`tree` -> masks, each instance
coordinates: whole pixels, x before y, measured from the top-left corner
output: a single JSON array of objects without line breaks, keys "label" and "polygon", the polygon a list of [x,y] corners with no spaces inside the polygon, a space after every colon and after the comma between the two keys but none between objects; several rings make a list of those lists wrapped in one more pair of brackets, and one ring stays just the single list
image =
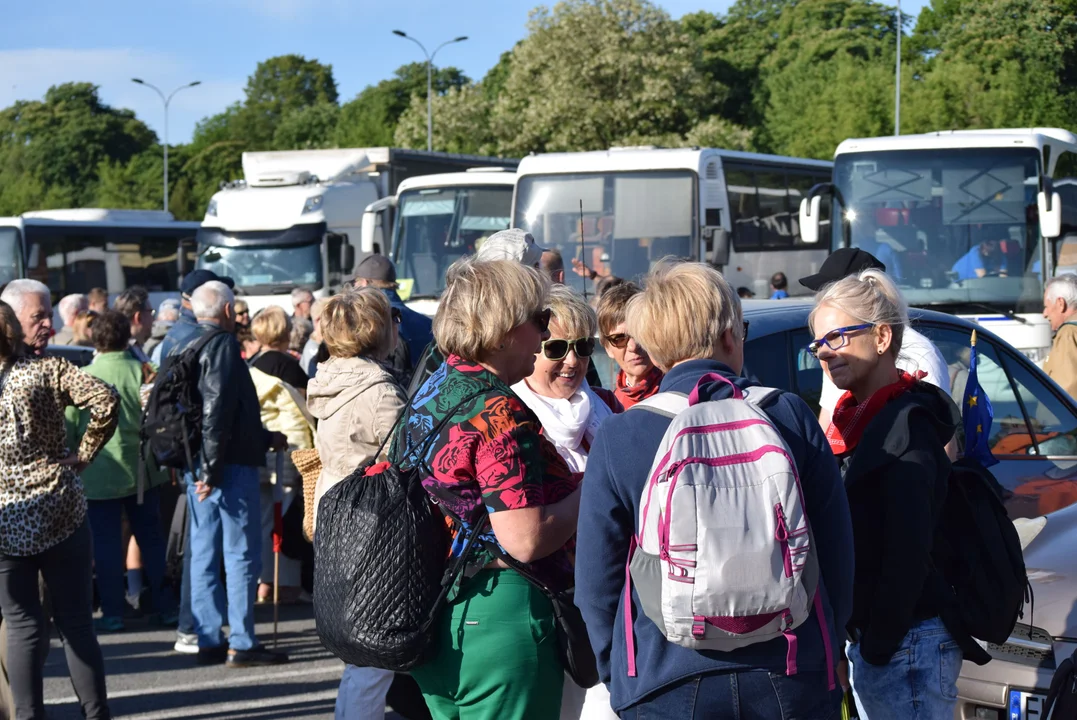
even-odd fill
[{"label": "tree", "polygon": [[238,116],[252,143],[259,147],[268,147],[272,142],[277,127],[286,115],[312,105],[328,103],[335,105],[339,97],[331,66],[298,55],[292,54],[271,58],[260,63],[248,80],[244,105]]},{"label": "tree", "polygon": [[[490,128],[491,103],[485,98],[482,87],[469,85],[462,88],[451,88],[447,94],[434,98],[432,107],[433,123],[433,146],[435,150],[446,152],[483,155],[496,155],[496,141]],[[396,127],[394,139],[397,146],[425,150],[427,143],[427,107],[424,99],[415,94],[409,108],[401,117]]]},{"label": "tree", "polygon": [[528,27],[531,33],[513,51],[509,72],[493,110],[492,125],[502,153],[518,156],[532,151],[587,150],[608,148],[631,136],[681,135],[694,127],[706,102],[709,84],[696,67],[696,52],[687,35],[669,15],[646,0],[564,0],[553,9],[539,8],[532,12]]},{"label": "tree", "polygon": [[99,182],[95,204],[101,207],[112,208],[147,209],[160,209],[163,201],[163,156],[160,148],[156,147],[131,158],[127,163],[109,160],[103,160],[98,169]]},{"label": "tree", "polygon": [[334,104],[323,102],[290,111],[280,122],[274,134],[273,147],[280,150],[329,148],[334,146],[334,136],[341,108]]}]

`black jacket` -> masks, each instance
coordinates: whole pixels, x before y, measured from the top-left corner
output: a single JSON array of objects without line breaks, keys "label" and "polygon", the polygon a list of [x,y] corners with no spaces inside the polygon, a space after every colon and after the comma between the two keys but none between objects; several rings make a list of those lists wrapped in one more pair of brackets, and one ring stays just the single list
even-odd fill
[{"label": "black jacket", "polygon": [[853,454],[843,462],[843,473],[853,522],[855,558],[853,613],[847,628],[860,639],[860,653],[867,662],[879,665],[887,664],[912,626],[939,614],[938,603],[925,582],[933,568],[931,557],[934,536],[946,496],[951,464],[944,450],[960,421],[959,411],[949,396],[934,386],[921,382],[887,404],[869,424]]},{"label": "black jacket", "polygon": [[[238,465],[260,467],[265,465],[265,455],[270,445],[270,433],[262,426],[259,403],[254,384],[246,364],[241,357],[239,344],[231,333],[222,333],[208,342],[199,357],[200,375],[198,389],[203,405],[202,443],[200,450],[201,479],[211,485],[218,485],[223,477],[224,465]],[[177,354],[206,333],[217,329],[216,324],[200,322],[197,331],[184,343],[173,350],[171,354]]]}]

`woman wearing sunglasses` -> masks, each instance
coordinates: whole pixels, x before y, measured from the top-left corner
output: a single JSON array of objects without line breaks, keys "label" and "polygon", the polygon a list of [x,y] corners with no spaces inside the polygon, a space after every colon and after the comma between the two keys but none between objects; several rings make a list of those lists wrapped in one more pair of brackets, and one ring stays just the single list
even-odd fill
[{"label": "woman wearing sunglasses", "polygon": [[597,308],[598,324],[604,348],[619,368],[615,383],[615,395],[623,407],[627,409],[659,392],[663,373],[654,365],[646,351],[627,333],[625,319],[629,301],[641,292],[641,288],[633,283],[624,283],[609,290],[600,297]]},{"label": "woman wearing sunglasses", "polygon": [[939,617],[941,602],[930,589],[934,532],[946,494],[951,466],[945,448],[953,436],[959,417],[956,407],[946,392],[921,380],[924,373],[908,374],[896,365],[908,319],[905,302],[893,282],[880,270],[867,270],[829,285],[818,296],[809,323],[816,338],[808,349],[819,358],[829,379],[844,392],[835,409],[826,436],[842,467],[853,523],[855,560],[853,613],[847,627],[852,640],[847,649],[853,690],[861,717],[879,720],[919,717],[941,718],[953,716],[962,653]]},{"label": "woman wearing sunglasses", "polygon": [[533,374],[544,341],[548,340],[551,312],[547,307],[548,280],[535,269],[510,260],[478,261],[469,256],[452,264],[433,326],[434,338],[445,359],[411,399],[410,410],[389,454],[403,464],[423,460],[424,486],[438,498],[444,511],[464,524],[453,552],[459,554],[472,527],[482,528],[489,545],[473,546],[463,582],[434,625],[435,652],[411,673],[421,688],[434,719],[466,717],[502,720],[555,719],[560,711],[564,674],[561,666],[552,604],[546,596],[498,557],[503,554],[526,564],[556,591],[572,587],[571,539],[575,536],[579,504],[578,478],[540,431],[541,425],[510,387]]}]

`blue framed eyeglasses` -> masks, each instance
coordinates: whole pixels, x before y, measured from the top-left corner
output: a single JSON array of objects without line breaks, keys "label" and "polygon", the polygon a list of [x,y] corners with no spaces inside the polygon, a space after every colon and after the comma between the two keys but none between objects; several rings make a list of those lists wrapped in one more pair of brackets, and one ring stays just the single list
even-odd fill
[{"label": "blue framed eyeglasses", "polygon": [[822,337],[808,344],[807,349],[813,356],[817,356],[818,352],[824,345],[834,351],[844,347],[848,342],[848,336],[861,331],[875,327],[870,323],[842,327],[832,330]]}]

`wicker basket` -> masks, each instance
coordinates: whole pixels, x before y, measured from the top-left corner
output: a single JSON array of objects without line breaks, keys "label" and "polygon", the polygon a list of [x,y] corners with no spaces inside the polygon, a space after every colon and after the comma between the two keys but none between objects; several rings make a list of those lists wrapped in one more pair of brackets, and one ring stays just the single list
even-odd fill
[{"label": "wicker basket", "polygon": [[304,536],[308,541],[313,542],[313,523],[315,488],[322,468],[322,464],[317,449],[294,450],[291,455],[292,461],[302,478],[302,483],[304,506],[303,523],[302,527]]}]

